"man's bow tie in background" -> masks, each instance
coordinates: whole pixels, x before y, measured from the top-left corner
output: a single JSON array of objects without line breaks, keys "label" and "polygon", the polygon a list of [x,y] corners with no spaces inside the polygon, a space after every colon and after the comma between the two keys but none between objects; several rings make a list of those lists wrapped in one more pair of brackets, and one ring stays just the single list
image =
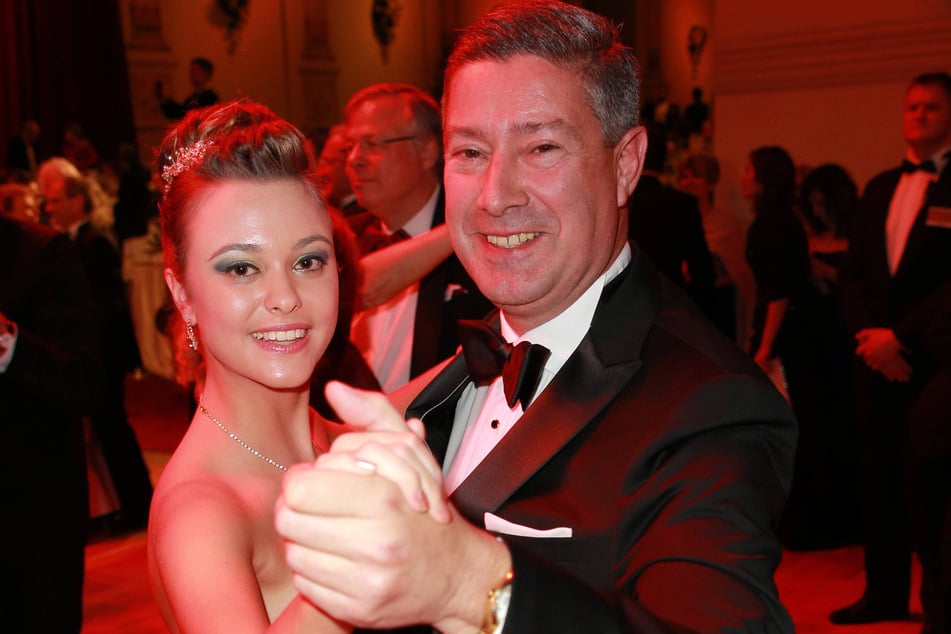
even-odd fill
[{"label": "man's bow tie in background", "polygon": [[509,407],[514,407],[517,402],[521,402],[523,409],[527,408],[539,384],[544,366],[551,353],[545,346],[524,341],[514,346],[504,340],[496,330],[484,322],[476,320],[459,320],[459,332],[463,353],[470,376],[478,385],[489,382],[501,375],[505,394]]},{"label": "man's bow tie in background", "polygon": [[920,163],[915,163],[907,159],[902,162],[902,169],[903,173],[912,173],[920,170],[930,173],[936,173],[936,167],[934,161],[930,159]]}]

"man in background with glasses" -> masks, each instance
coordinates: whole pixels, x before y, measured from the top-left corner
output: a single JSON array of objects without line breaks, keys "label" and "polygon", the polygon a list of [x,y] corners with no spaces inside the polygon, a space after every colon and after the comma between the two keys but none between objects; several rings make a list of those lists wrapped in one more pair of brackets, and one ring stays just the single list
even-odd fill
[{"label": "man in background with glasses", "polygon": [[[366,87],[351,97],[344,112],[347,129],[347,175],[359,205],[369,212],[363,217],[349,218],[362,253],[366,254],[407,238],[418,236],[445,222],[445,200],[441,182],[442,164],[441,113],[435,100],[419,88],[407,84],[383,83]],[[454,353],[459,344],[455,325],[458,319],[478,319],[492,308],[453,255],[434,266],[418,283],[411,284],[384,303],[361,312],[354,319],[351,337],[374,372],[384,391],[391,391]]]}]

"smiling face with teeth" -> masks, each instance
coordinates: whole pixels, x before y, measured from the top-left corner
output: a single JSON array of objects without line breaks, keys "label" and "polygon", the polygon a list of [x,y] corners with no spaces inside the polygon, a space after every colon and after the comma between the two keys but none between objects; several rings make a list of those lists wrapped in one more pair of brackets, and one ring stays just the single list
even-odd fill
[{"label": "smiling face with teeth", "polygon": [[310,376],[334,332],[337,308],[337,276],[330,217],[312,191],[300,182],[291,179],[267,181],[226,181],[210,185],[203,197],[199,198],[189,223],[186,244],[187,255],[182,285],[173,277],[170,283],[175,301],[186,320],[197,324],[200,332],[200,349],[206,360],[208,374],[248,380],[273,388],[298,388],[309,385]]},{"label": "smiling face with teeth", "polygon": [[461,66],[449,82],[444,103],[447,221],[454,250],[483,293],[504,311],[516,330],[523,332],[556,316],[576,300],[613,261],[627,240],[627,201],[639,176],[647,139],[642,128],[632,128],[613,146],[606,143],[577,72],[531,55],[519,55],[503,61],[480,61]]}]

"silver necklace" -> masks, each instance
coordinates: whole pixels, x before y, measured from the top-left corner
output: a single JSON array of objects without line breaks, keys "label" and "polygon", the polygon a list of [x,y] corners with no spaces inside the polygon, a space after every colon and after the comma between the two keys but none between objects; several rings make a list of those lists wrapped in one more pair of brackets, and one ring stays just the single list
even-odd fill
[{"label": "silver necklace", "polygon": [[[244,448],[252,454],[282,471],[287,471],[288,467],[265,455],[252,447],[221,423],[203,404],[203,402],[199,402],[199,411],[206,416],[222,431],[239,445]],[[322,452],[316,443],[312,442],[316,455]]]}]

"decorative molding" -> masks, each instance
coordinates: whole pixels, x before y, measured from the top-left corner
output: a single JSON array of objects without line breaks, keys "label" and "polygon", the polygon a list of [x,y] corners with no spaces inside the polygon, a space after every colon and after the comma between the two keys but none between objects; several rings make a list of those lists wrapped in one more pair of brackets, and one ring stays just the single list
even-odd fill
[{"label": "decorative molding", "polygon": [[371,21],[374,35],[379,44],[383,63],[387,64],[389,47],[395,36],[395,31],[402,9],[401,3],[397,0],[372,0]]},{"label": "decorative molding", "polygon": [[129,0],[127,4],[129,20],[128,39],[127,47],[131,50],[138,49],[168,51],[169,49],[162,32],[161,7],[157,0]]},{"label": "decorative molding", "polygon": [[307,133],[319,129],[325,129],[340,121],[340,117],[337,94],[337,79],[339,75],[339,68],[335,65],[330,64],[318,65],[310,64],[302,65],[299,70],[304,110],[300,127]]},{"label": "decorative molding", "polygon": [[233,55],[240,42],[240,32],[247,23],[249,11],[249,0],[216,0],[208,6],[207,17],[210,23],[221,28],[225,31],[225,39],[228,54]]},{"label": "decorative molding", "polygon": [[951,64],[951,17],[942,16],[935,19],[852,25],[841,28],[747,37],[716,42],[714,53],[714,83],[718,95],[761,92],[889,81],[907,80],[919,73],[934,70],[948,70]]},{"label": "decorative molding", "polygon": [[162,113],[155,95],[155,84],[160,81],[167,86],[172,85],[172,79],[176,64],[171,60],[162,60],[130,59],[129,68],[131,97],[136,127],[166,127],[169,123]]},{"label": "decorative molding", "polygon": [[303,57],[334,62],[334,56],[329,44],[329,21],[327,15],[326,3],[322,0],[305,0],[304,7],[304,40]]},{"label": "decorative molding", "polygon": [[303,101],[303,114],[299,126],[310,136],[317,130],[326,129],[340,120],[337,90],[337,81],[340,70],[329,44],[329,25],[326,0],[304,0],[304,15],[303,28],[304,44],[298,68],[298,73]]},{"label": "decorative molding", "polygon": [[161,0],[122,0],[121,5],[127,17],[125,34],[126,38],[126,55],[134,122],[140,157],[145,165],[152,165],[152,148],[158,145],[167,130],[169,123],[161,112],[155,94],[155,84],[159,81],[170,87],[173,83],[173,76],[176,66],[176,60],[165,40],[163,32],[162,5]]}]

